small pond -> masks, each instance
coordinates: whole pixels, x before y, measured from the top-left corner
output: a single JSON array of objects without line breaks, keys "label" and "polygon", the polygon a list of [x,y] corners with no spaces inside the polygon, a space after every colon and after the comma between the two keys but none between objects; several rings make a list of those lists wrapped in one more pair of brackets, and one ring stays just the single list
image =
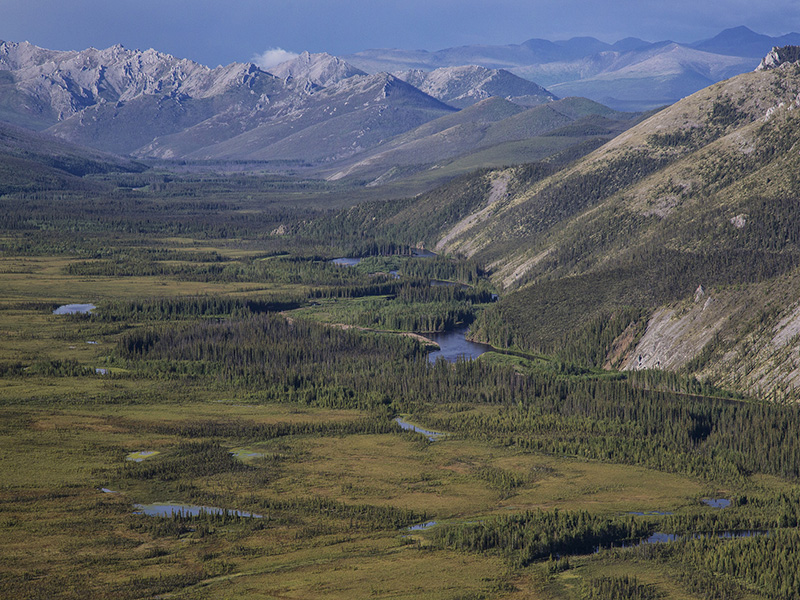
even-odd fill
[{"label": "small pond", "polygon": [[[333,264],[341,266],[356,266],[366,257],[341,257],[330,260]],[[416,249],[412,249],[411,258],[432,258],[437,256],[436,254],[427,250],[414,248]],[[389,271],[395,278],[399,277],[396,271]],[[402,258],[408,255],[396,255]]]},{"label": "small pond", "polygon": [[264,453],[251,451],[247,449],[238,448],[230,451],[231,455],[240,460],[260,458],[264,457],[266,455]]},{"label": "small pond", "polygon": [[408,527],[408,531],[421,531],[426,530],[436,525],[438,523],[435,521],[429,521],[424,523],[419,524]]},{"label": "small pond", "polygon": [[730,499],[720,498],[708,498],[706,499],[702,499],[703,503],[713,508],[723,509],[729,507],[731,503]]},{"label": "small pond", "polygon": [[445,433],[430,431],[407,422],[400,417],[393,419],[399,424],[402,429],[419,433],[426,436],[431,441],[437,441],[446,435]]},{"label": "small pond", "polygon": [[468,328],[465,326],[457,329],[440,333],[426,334],[422,334],[426,337],[437,343],[441,349],[429,353],[428,358],[429,362],[434,363],[441,357],[450,362],[455,362],[460,358],[467,360],[471,360],[493,349],[487,344],[472,342],[466,339]]},{"label": "small pond", "polygon": [[654,533],[648,537],[635,542],[625,543],[618,545],[605,546],[596,548],[595,553],[599,552],[603,549],[616,548],[631,548],[651,544],[669,543],[681,539],[700,539],[706,537],[715,537],[723,539],[732,539],[752,537],[763,535],[768,535],[769,531],[755,530],[746,530],[744,531],[726,531],[714,534],[696,534],[689,536],[659,532]]},{"label": "small pond", "polygon": [[57,315],[78,314],[85,314],[90,312],[97,307],[92,304],[66,304],[68,305],[63,305],[54,310],[53,314]]},{"label": "small pond", "polygon": [[142,514],[150,516],[163,516],[170,517],[174,515],[191,516],[197,516],[203,513],[216,515],[220,515],[226,513],[233,516],[244,517],[262,518],[264,516],[244,511],[186,504],[167,502],[168,503],[138,504],[134,504],[135,509],[134,514]]},{"label": "small pond", "polygon": [[341,258],[336,258],[331,261],[333,264],[341,266],[356,266],[361,262],[362,258],[358,257],[359,258],[351,257],[343,257]]}]

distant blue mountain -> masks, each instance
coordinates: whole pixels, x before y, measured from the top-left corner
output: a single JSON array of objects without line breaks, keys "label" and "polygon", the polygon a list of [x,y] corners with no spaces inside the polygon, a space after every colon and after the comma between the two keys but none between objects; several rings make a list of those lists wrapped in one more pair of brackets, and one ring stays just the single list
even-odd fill
[{"label": "distant blue mountain", "polygon": [[639,51],[651,46],[652,43],[633,37],[629,37],[614,43],[610,48],[615,51],[624,53],[629,52]]},{"label": "distant blue mountain", "polygon": [[625,52],[638,51],[650,47],[653,43],[632,37],[623,39],[613,44],[609,44],[592,37],[576,37],[568,40],[552,41],[536,38],[525,41],[518,47],[533,54],[532,58],[539,62],[548,62],[576,60],[604,52]]},{"label": "distant blue mountain", "polygon": [[713,38],[693,43],[688,46],[696,49],[717,54],[755,58],[762,58],[773,46],[800,45],[800,33],[791,33],[777,37],[773,37],[757,33],[744,26],[726,29]]},{"label": "distant blue mountain", "polygon": [[744,72],[753,70],[774,46],[800,45],[800,34],[792,33],[777,37],[759,34],[743,26],[726,30],[712,38],[692,43],[678,43],[668,40],[651,42],[636,38],[627,38],[610,44],[592,37],[580,37],[557,41],[534,38],[519,44],[449,48],[433,52],[397,50],[368,50],[344,57],[347,61],[366,72],[419,70],[430,71],[443,67],[477,65],[490,69],[504,69],[545,87],[561,97],[573,95],[583,96],[620,110],[646,110],[671,103],[706,86]]}]

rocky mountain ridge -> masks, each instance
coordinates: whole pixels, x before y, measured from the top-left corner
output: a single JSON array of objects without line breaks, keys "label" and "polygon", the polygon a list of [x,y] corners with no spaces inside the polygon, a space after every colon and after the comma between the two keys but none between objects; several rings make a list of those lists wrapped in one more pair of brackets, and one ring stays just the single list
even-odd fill
[{"label": "rocky mountain ridge", "polygon": [[763,58],[756,70],[769,70],[777,68],[786,63],[797,62],[800,58],[800,46],[794,46],[791,45],[782,47],[774,47],[767,56]]},{"label": "rocky mountain ridge", "polygon": [[[320,89],[284,106],[273,106],[266,119],[263,114],[256,113],[250,126],[239,134],[222,139],[183,154],[186,158],[203,160],[220,159],[224,160],[297,161],[325,163],[349,157],[430,120],[457,110],[425,94],[394,76],[385,74],[353,76],[328,87]],[[174,152],[175,144],[188,140],[187,149],[193,144],[196,130],[208,129],[211,125],[206,122],[172,137],[157,140],[137,154],[167,156]]]},{"label": "rocky mountain ridge", "polygon": [[453,67],[443,67],[429,72],[418,69],[394,73],[400,78],[428,94],[454,107],[464,108],[491,97],[499,97],[523,106],[534,106],[555,100],[556,96],[534,82],[519,77],[503,69],[490,69],[474,65]]},{"label": "rocky mountain ridge", "polygon": [[0,47],[0,70],[12,73],[17,89],[33,98],[48,101],[52,111],[49,116],[50,124],[67,118],[92,105],[129,101],[139,96],[160,94],[204,98],[220,95],[255,73],[255,65],[237,64],[212,69],[186,59],[178,59],[151,49],[143,52],[128,50],[119,45],[102,50],[92,48],[82,51],[51,51],[27,43],[1,42]]},{"label": "rocky mountain ridge", "polygon": [[313,84],[325,87],[357,75],[367,75],[364,71],[358,69],[339,58],[326,53],[312,54],[308,52],[303,52],[298,57],[270,68],[270,72],[280,78],[291,78],[311,81]]},{"label": "rocky mountain ridge", "polygon": [[[315,129],[324,122],[343,139],[340,147],[332,140],[323,153],[293,153],[289,159],[329,161],[380,142],[428,120],[456,110],[388,74],[367,75],[330,55],[302,55],[292,63],[276,69],[282,76],[266,72],[249,62],[211,68],[152,50],[128,50],[120,46],[99,50],[92,48],[82,51],[51,51],[24,43],[4,42],[0,44],[0,120],[43,131],[72,142],[120,154],[132,154],[140,157],[173,158],[191,157],[237,159],[278,155],[280,151],[270,152],[267,147],[309,128],[306,138],[313,138]],[[236,151],[237,142],[225,143],[253,130],[242,152]],[[345,114],[362,114],[339,127],[331,123]],[[394,118],[376,119],[374,114],[394,114]],[[308,149],[320,150],[324,145],[310,144]]]}]

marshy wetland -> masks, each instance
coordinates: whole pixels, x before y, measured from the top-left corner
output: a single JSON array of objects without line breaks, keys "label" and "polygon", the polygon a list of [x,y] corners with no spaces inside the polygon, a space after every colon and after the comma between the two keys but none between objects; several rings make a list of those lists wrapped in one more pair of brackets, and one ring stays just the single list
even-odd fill
[{"label": "marshy wetland", "polygon": [[[414,258],[403,248],[374,243],[374,253],[347,269],[328,262],[335,256],[364,256],[364,240],[342,237],[324,213],[263,215],[244,200],[208,204],[184,198],[184,204],[146,203],[148,218],[126,215],[122,221],[97,218],[94,235],[71,235],[72,213],[39,214],[43,228],[61,228],[58,239],[20,228],[3,232],[0,262],[0,474],[0,596],[14,598],[519,598],[583,599],[608,586],[646,598],[706,598],[717,592],[738,598],[781,598],[800,553],[782,552],[798,545],[800,416],[795,407],[760,404],[661,373],[626,374],[567,363],[545,355],[495,352],[487,346],[459,361],[461,349],[437,362],[419,331],[451,336],[463,345],[466,325],[491,306],[496,293],[481,266],[451,257]],[[283,221],[309,222],[314,217],[319,239],[329,226],[340,246],[329,248],[310,237],[272,234]],[[94,309],[53,315],[66,298],[82,298],[89,288]],[[656,535],[670,536],[666,544],[633,544]],[[245,208],[259,217],[242,221]]]}]

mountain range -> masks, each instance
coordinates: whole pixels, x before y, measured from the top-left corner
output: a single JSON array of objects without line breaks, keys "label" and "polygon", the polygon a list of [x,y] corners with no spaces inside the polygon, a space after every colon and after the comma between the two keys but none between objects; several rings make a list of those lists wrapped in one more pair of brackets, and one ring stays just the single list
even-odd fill
[{"label": "mountain range", "polygon": [[573,95],[584,96],[619,110],[647,110],[673,103],[685,96],[726,78],[754,69],[762,57],[773,47],[800,43],[800,34],[792,33],[777,38],[756,33],[746,27],[738,27],[723,31],[713,38],[683,45],[671,41],[649,42],[636,38],[627,38],[611,44],[589,37],[581,37],[563,41],[532,39],[520,44],[497,46],[467,46],[445,49],[434,52],[385,49],[368,50],[342,57],[351,64],[367,72],[387,71],[399,72],[415,69],[430,71],[439,68],[471,64],[493,69],[503,69],[536,82],[561,97]]},{"label": "mountain range", "polygon": [[[26,43],[0,42],[0,120],[55,136],[75,144],[142,159],[219,161],[258,161],[271,170],[305,170],[336,178],[348,173],[374,183],[441,166],[441,161],[463,161],[448,174],[463,172],[484,160],[507,163],[538,159],[604,131],[609,136],[634,121],[615,112],[614,124],[594,122],[575,135],[523,147],[519,142],[566,126],[562,112],[519,110],[549,105],[559,97],[583,96],[615,109],[636,110],[667,104],[708,85],[756,66],[755,49],[800,37],[795,34],[773,39],[740,27],[696,44],[650,43],[632,37],[610,45],[589,37],[560,42],[533,39],[519,45],[453,48],[436,52],[368,51],[347,57],[305,53],[266,72],[250,62],[212,68],[152,50],[129,50],[117,45],[103,50],[52,51]],[[453,119],[444,118],[479,104],[479,109]],[[539,122],[547,112],[554,117],[548,124]],[[500,98],[513,104],[483,103]],[[492,145],[498,148],[490,157],[485,153]],[[482,153],[480,159],[467,158],[475,152]]]},{"label": "mountain range", "polygon": [[[272,170],[301,170],[336,179],[349,176],[368,183],[385,183],[432,168],[437,172],[417,178],[423,188],[484,163],[489,165],[538,160],[591,138],[608,138],[631,123],[631,115],[618,113],[595,103],[584,103],[578,112],[563,103],[558,108],[537,111],[532,109],[556,103],[557,98],[541,86],[502,70],[474,66],[448,67],[425,73],[419,71],[367,74],[332,55],[305,53],[272,69],[271,74],[248,62],[212,68],[151,50],[129,50],[119,46],[70,52],[46,50],[26,43],[0,42],[0,118],[12,124],[97,150],[146,159],[224,162],[252,161]],[[606,120],[535,143],[530,140],[592,115]],[[479,158],[467,158],[476,152],[483,153]],[[445,163],[460,162],[441,170]]]},{"label": "mountain range", "polygon": [[[389,73],[366,74],[331,55],[306,53],[267,72],[248,62],[212,68],[157,52],[128,50],[120,46],[76,52],[51,51],[25,43],[0,43],[0,119],[107,152],[160,159],[272,161],[274,165],[313,166],[350,158],[437,118],[457,112],[461,108],[493,96],[513,97],[528,106],[552,101],[556,98],[538,85],[507,73],[478,67],[444,69],[424,79],[431,95]],[[406,79],[420,80],[420,74],[406,74]]]}]

